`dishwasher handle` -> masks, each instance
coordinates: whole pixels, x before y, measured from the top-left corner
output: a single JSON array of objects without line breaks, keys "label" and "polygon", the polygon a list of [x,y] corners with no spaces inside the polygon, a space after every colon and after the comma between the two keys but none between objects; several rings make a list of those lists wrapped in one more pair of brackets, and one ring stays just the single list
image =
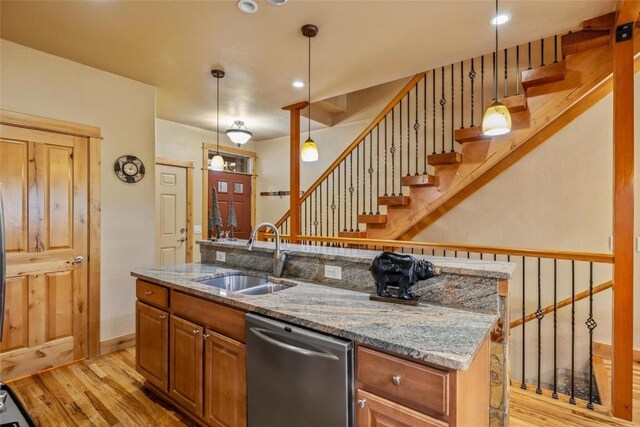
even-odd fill
[{"label": "dishwasher handle", "polygon": [[281,348],[287,350],[292,351],[305,356],[316,357],[320,357],[332,360],[340,360],[337,356],[331,353],[327,352],[323,352],[311,350],[292,345],[278,340],[267,335],[266,333],[271,331],[262,328],[250,327],[250,331],[262,340],[267,342],[273,345]]}]

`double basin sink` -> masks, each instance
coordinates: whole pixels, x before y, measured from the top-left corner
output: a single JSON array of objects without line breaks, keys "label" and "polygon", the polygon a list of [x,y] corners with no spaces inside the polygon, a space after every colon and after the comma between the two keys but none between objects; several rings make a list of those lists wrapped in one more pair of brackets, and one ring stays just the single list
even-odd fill
[{"label": "double basin sink", "polygon": [[239,294],[252,296],[269,294],[290,288],[292,286],[279,283],[271,283],[268,279],[264,278],[241,274],[231,275],[199,280],[196,282]]}]

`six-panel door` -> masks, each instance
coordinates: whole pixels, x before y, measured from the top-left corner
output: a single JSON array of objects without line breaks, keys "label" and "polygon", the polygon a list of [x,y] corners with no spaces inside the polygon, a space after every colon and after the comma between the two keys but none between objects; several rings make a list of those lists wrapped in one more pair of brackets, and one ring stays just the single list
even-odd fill
[{"label": "six-panel door", "polygon": [[185,409],[198,416],[202,416],[203,386],[203,328],[179,317],[171,315],[170,323],[170,396]]},{"label": "six-panel door", "polygon": [[168,374],[169,340],[169,334],[168,325],[169,321],[167,313],[140,302],[136,302],[136,366],[138,371],[145,377],[148,382],[164,392],[168,392],[169,381]]}]

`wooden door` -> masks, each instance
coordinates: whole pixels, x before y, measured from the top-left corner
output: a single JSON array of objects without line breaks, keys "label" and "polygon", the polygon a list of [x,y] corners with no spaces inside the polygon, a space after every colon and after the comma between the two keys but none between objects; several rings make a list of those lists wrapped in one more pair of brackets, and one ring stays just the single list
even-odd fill
[{"label": "wooden door", "polygon": [[156,261],[161,267],[179,264],[184,264],[186,260],[186,248],[188,243],[186,238],[187,212],[187,176],[185,168],[158,164],[156,168],[156,210],[158,214],[157,223],[157,244]]},{"label": "wooden door", "polygon": [[207,329],[205,337],[205,366],[204,391],[205,405],[204,410],[205,421],[210,425],[222,427],[246,427],[247,419],[246,392],[246,348],[243,344]]},{"label": "wooden door", "polygon": [[66,135],[3,125],[0,129],[0,182],[3,186],[7,255],[7,283],[3,340],[0,346],[0,380],[4,381],[88,356],[87,277],[88,271],[86,262],[88,247],[88,139]]},{"label": "wooden door", "polygon": [[150,383],[162,391],[168,392],[169,384],[168,372],[169,340],[169,331],[168,327],[169,321],[167,313],[140,302],[136,302],[136,368],[146,379]]},{"label": "wooden door", "polygon": [[235,237],[241,239],[248,239],[251,232],[252,191],[251,184],[252,179],[251,175],[239,173],[209,171],[209,172],[209,199],[210,209],[212,206],[212,189],[216,188],[218,195],[218,201],[221,215],[223,222],[222,230],[229,230],[229,203],[233,199],[238,225],[235,230]]},{"label": "wooden door", "polygon": [[177,403],[197,416],[202,416],[203,386],[203,377],[202,373],[203,363],[203,328],[179,317],[171,315],[170,325],[170,395]]},{"label": "wooden door", "polygon": [[362,390],[358,389],[356,395],[356,427],[446,427],[448,424],[444,422],[430,417],[403,406]]}]

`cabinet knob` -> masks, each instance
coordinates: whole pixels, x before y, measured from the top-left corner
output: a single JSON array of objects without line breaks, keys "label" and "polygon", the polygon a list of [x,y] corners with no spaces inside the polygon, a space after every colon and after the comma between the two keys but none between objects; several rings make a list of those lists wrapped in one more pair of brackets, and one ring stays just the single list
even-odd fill
[{"label": "cabinet knob", "polygon": [[145,296],[149,296],[152,295],[153,292],[151,291],[145,291],[144,294]]},{"label": "cabinet knob", "polygon": [[160,315],[159,319],[160,318],[162,320],[164,320],[166,317],[166,315]]},{"label": "cabinet knob", "polygon": [[198,329],[193,329],[193,331],[192,331],[194,335],[196,335],[200,332],[199,331]]},{"label": "cabinet knob", "polygon": [[399,375],[393,375],[392,377],[392,381],[394,385],[398,385],[400,384],[401,378]]},{"label": "cabinet knob", "polygon": [[360,408],[364,408],[366,404],[366,399],[359,399],[357,402],[357,404]]},{"label": "cabinet knob", "polygon": [[210,335],[208,334],[204,334],[203,336],[203,340],[207,340],[208,339]]}]

